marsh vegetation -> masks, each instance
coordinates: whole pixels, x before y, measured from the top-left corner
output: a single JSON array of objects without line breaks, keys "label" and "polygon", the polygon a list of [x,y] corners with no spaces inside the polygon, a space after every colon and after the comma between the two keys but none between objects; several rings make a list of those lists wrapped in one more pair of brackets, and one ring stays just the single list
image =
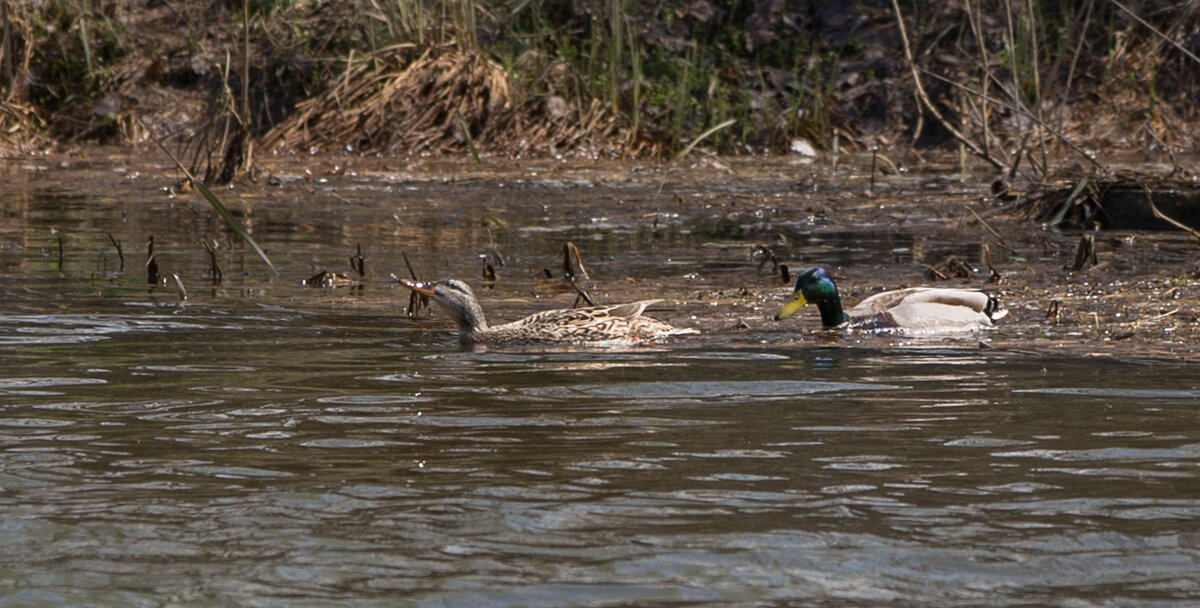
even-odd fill
[{"label": "marsh vegetation", "polygon": [[1022,165],[1043,176],[1067,158],[1088,169],[1102,167],[1111,146],[1160,154],[1194,146],[1200,44],[1194,3],[1091,1],[1074,3],[962,0],[950,2],[756,2],[577,0],[571,2],[443,0],[230,0],[203,3],[61,0],[3,0],[4,44],[0,49],[3,130],[8,150],[29,150],[79,142],[138,144],[164,138],[186,150],[191,168],[210,181],[228,181],[254,167],[255,153],[332,151],[394,155],[662,158],[704,149],[726,154],[767,154],[809,149],[854,153],[883,146],[950,147],[1011,171]]}]

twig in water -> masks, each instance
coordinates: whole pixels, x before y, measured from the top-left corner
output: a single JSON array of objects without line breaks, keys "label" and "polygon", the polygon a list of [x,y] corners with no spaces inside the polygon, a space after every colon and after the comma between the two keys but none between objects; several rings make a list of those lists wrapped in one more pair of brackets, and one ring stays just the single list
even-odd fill
[{"label": "twig in water", "polygon": [[406,252],[402,251],[402,257],[408,271],[409,271],[411,279],[415,281],[420,281],[420,280],[417,274],[414,270],[406,254]]},{"label": "twig in water", "polygon": [[62,272],[64,261],[64,243],[63,238],[61,234],[56,234],[58,245],[58,258],[57,269]]},{"label": "twig in water", "polygon": [[570,284],[572,288],[576,291],[577,297],[572,307],[577,307],[581,299],[589,305],[587,306],[595,306],[595,303],[587,292],[572,281]]},{"label": "twig in water", "polygon": [[998,244],[1003,247],[1011,253],[1016,254],[1016,250],[1007,244],[1002,236],[996,231],[977,213],[972,208],[967,207],[968,211],[984,226],[986,230],[998,239]]},{"label": "twig in water", "polygon": [[187,299],[187,295],[186,290],[180,278],[177,273],[171,273],[171,275],[178,293],[181,302],[186,302],[188,298]]},{"label": "twig in water", "polygon": [[1195,237],[1200,238],[1200,232],[1175,219],[1168,216],[1156,207],[1149,188],[1143,184],[1143,188],[1146,193],[1147,201],[1152,211],[1155,216],[1188,233]]},{"label": "twig in water", "polygon": [[996,270],[993,264],[992,256],[989,243],[985,241],[984,246],[984,250],[985,260],[989,270],[991,273],[988,283],[1000,283],[1003,279],[1003,275]]},{"label": "twig in water", "polygon": [[[407,315],[411,318],[416,316],[422,307],[428,308],[429,304],[429,300],[428,296],[421,294],[414,290],[411,290]],[[401,251],[403,260],[410,274],[411,279],[415,282],[421,281],[410,262],[405,251]]]},{"label": "twig in water", "polygon": [[482,280],[489,286],[493,286],[497,279],[497,275],[493,266],[488,260],[486,255],[481,255],[480,257],[482,264]]},{"label": "twig in water", "polygon": [[581,254],[573,242],[568,241],[563,247],[564,263],[564,273],[567,279],[573,282],[576,278],[575,269],[577,267],[581,276],[585,280],[591,280],[582,262]]},{"label": "twig in water", "polygon": [[361,244],[357,244],[357,254],[349,258],[349,261],[352,269],[356,271],[360,278],[365,278],[365,259],[362,253]]},{"label": "twig in water", "polygon": [[1090,266],[1094,266],[1098,263],[1096,251],[1094,233],[1092,232],[1086,232],[1082,235],[1078,245],[1072,267],[1072,271],[1081,271]]},{"label": "twig in water", "polygon": [[1060,316],[1061,300],[1057,298],[1053,298],[1047,308],[1045,315],[1046,318],[1056,323]]},{"label": "twig in water", "polygon": [[223,272],[219,264],[216,253],[216,243],[215,239],[211,244],[207,239],[202,242],[210,257],[210,273],[212,277],[213,286],[219,285],[223,279]]}]

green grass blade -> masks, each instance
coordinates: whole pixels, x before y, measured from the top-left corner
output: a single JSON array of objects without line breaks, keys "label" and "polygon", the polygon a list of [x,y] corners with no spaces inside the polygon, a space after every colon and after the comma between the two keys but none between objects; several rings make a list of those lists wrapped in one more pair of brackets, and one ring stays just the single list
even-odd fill
[{"label": "green grass blade", "polygon": [[193,183],[210,204],[225,221],[278,276],[279,272],[274,266],[266,254],[237,220],[230,211],[208,187],[198,180],[193,180]]},{"label": "green grass blade", "polygon": [[224,220],[252,249],[268,266],[277,276],[279,273],[265,253],[237,220],[230,211],[213,192],[190,172],[160,140],[155,140],[159,147],[174,163],[179,170],[196,186],[205,198]]},{"label": "green grass blade", "polygon": [[688,144],[678,155],[677,159],[684,159],[696,145],[711,135],[736,123],[736,119],[729,119],[705,131]]}]

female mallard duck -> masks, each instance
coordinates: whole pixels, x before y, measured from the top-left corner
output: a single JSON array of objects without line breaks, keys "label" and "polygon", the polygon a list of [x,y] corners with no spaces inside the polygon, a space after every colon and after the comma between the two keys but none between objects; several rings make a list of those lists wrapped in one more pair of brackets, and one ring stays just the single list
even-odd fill
[{"label": "female mallard duck", "polygon": [[859,329],[874,329],[897,328],[920,331],[947,331],[985,328],[993,326],[993,321],[1007,314],[995,298],[983,292],[963,289],[918,287],[885,292],[870,296],[848,311],[843,310],[837,288],[828,272],[824,268],[814,267],[800,273],[791,299],[774,318],[779,321],[795,314],[808,302],[815,302],[820,312],[823,325],[827,328],[845,325]]},{"label": "female mallard duck", "polygon": [[448,279],[432,284],[404,281],[405,285],[417,293],[429,296],[453,317],[458,326],[461,340],[465,343],[483,343],[487,344],[533,342],[544,342],[607,346],[648,342],[671,336],[698,333],[697,330],[676,328],[668,324],[642,315],[647,307],[662,300],[647,300],[623,304],[574,309],[551,310],[535,314],[520,320],[496,326],[489,326],[476,297],[469,286],[460,280]]}]

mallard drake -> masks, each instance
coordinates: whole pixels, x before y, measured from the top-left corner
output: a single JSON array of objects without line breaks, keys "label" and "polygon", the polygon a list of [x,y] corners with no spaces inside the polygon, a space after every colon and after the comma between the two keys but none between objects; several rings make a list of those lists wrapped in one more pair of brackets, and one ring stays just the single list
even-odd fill
[{"label": "mallard drake", "polygon": [[820,312],[823,325],[828,328],[845,325],[859,329],[876,329],[897,328],[920,331],[945,331],[979,329],[993,326],[993,321],[1007,314],[995,298],[983,292],[963,289],[917,287],[885,292],[870,296],[848,311],[843,310],[836,285],[826,269],[814,266],[799,273],[793,295],[774,318],[779,321],[795,314],[808,302],[815,302]]},{"label": "mallard drake", "polygon": [[451,315],[457,324],[462,342],[487,344],[533,342],[610,346],[650,342],[672,336],[699,333],[693,329],[681,329],[642,315],[647,307],[662,300],[647,300],[615,305],[544,311],[513,322],[495,326],[489,326],[477,299],[470,287],[461,280],[447,279],[432,284],[404,281],[405,285],[417,293],[432,297],[437,304]]}]

